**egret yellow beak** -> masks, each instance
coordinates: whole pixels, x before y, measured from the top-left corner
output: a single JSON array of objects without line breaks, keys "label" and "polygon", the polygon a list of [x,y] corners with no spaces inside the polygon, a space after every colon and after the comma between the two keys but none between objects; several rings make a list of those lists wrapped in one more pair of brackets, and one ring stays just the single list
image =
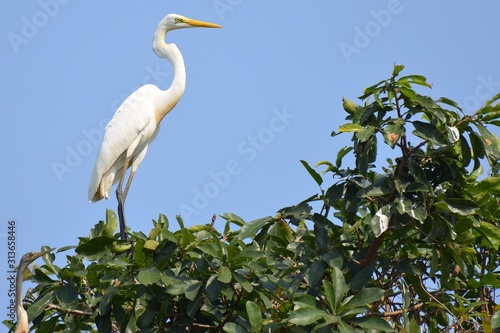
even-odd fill
[{"label": "egret yellow beak", "polygon": [[207,22],[191,19],[187,18],[183,21],[186,23],[194,27],[198,27],[215,28],[222,28],[222,26],[214,23]]}]

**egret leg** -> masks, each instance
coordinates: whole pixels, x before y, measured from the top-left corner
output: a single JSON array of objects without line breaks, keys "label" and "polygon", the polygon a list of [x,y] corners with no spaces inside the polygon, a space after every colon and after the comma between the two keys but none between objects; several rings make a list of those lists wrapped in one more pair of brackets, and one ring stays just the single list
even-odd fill
[{"label": "egret leg", "polygon": [[133,169],[130,174],[129,178],[125,187],[124,194],[123,192],[124,200],[125,200],[128,194],[129,189],[135,174],[135,172]]},{"label": "egret leg", "polygon": [[125,240],[126,238],[127,240],[127,236],[125,232],[126,222],[125,224],[124,207],[124,201],[123,194],[121,188],[122,187],[117,187],[116,193],[118,204],[118,212],[120,228],[120,238]]},{"label": "egret leg", "polygon": [[116,194],[118,203],[118,212],[120,228],[120,238],[126,241],[127,237],[125,231],[126,225],[124,211],[124,205],[129,184],[130,180],[127,182],[127,186],[125,192],[125,196],[122,190],[123,184],[124,179],[127,171],[130,159],[126,158],[123,169],[123,173],[116,190]]}]

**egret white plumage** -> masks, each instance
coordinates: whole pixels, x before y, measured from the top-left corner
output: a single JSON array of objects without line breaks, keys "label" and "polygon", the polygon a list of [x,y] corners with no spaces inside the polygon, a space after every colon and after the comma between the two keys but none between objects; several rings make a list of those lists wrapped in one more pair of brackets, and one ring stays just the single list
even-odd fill
[{"label": "egret white plumage", "polygon": [[[161,20],[156,29],[153,40],[153,50],[161,58],[168,60],[173,65],[174,77],[171,86],[166,90],[162,90],[151,84],[146,84],[135,91],[122,103],[105,129],[103,140],[95,162],[89,186],[88,195],[90,201],[95,202],[104,198],[109,199],[111,187],[118,182],[116,191],[120,224],[120,234],[122,239],[126,238],[125,229],[124,204],[128,191],[137,169],[145,157],[149,145],[155,138],[159,131],[162,119],[173,109],[184,93],[186,81],[186,75],[183,56],[175,44],[165,42],[166,33],[171,30],[196,27],[222,28],[217,24],[190,19],[176,14],[169,14]],[[122,189],[125,176],[128,168],[132,168],[124,190]]]}]

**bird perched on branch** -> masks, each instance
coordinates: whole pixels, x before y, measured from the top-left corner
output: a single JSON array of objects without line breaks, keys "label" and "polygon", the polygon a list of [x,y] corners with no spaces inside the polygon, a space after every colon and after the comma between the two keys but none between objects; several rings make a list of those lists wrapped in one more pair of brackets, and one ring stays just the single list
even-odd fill
[{"label": "bird perched on branch", "polygon": [[22,286],[24,279],[24,274],[29,265],[35,260],[40,257],[53,251],[54,247],[39,253],[33,252],[26,253],[21,259],[18,268],[17,267],[16,283],[15,306],[17,318],[17,322],[16,326],[15,333],[28,333],[28,318],[27,313],[24,309],[22,302]]},{"label": "bird perched on branch", "polygon": [[[175,44],[165,42],[166,33],[172,30],[178,29],[199,27],[214,28],[222,28],[217,24],[190,19],[176,14],[169,14],[161,20],[156,29],[153,39],[153,50],[161,58],[168,60],[173,65],[174,77],[171,86],[166,90],[162,90],[151,84],[147,84],[141,87],[133,93],[122,103],[105,129],[103,140],[95,162],[89,186],[88,197],[91,202],[96,202],[104,198],[108,199],[112,185],[118,183],[116,191],[120,224],[120,234],[122,239],[126,239],[125,229],[124,206],[128,191],[137,169],[145,157],[149,144],[154,140],[160,129],[160,122],[175,106],[185,91],[186,75],[183,58],[181,53]],[[128,168],[132,168],[124,189],[122,189],[126,173]]]}]

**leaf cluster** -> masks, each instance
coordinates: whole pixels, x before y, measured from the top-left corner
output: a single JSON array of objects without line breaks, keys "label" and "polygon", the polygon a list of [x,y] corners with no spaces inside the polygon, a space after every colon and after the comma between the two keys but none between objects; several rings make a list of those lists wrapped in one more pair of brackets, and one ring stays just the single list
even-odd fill
[{"label": "leaf cluster", "polygon": [[[500,309],[495,299],[500,283],[498,250],[500,245],[500,178],[499,174],[500,140],[490,129],[500,125],[500,95],[496,95],[474,114],[466,116],[455,102],[446,98],[435,99],[418,93],[414,87],[432,87],[422,75],[399,76],[404,67],[396,64],[391,77],[365,89],[359,105],[347,99],[342,102],[347,121],[331,135],[351,135],[353,145],[339,149],[334,162],[322,161],[314,167],[300,161],[319,187],[319,192],[298,204],[279,210],[277,214],[247,222],[231,212],[222,215],[224,228],[221,232],[214,228],[215,215],[211,223],[186,227],[181,217],[177,217],[178,230],[173,232],[166,215],[160,215],[148,233],[129,231],[129,240],[118,240],[116,215],[108,209],[105,219],[92,228],[88,237],[81,237],[77,246],[60,249],[59,254],[74,248],[75,254],[66,254],[67,264],[61,268],[54,264],[54,255],[44,256],[45,264],[32,272],[36,287],[30,295],[29,317],[35,332],[81,331],[104,332],[387,332],[492,332],[500,327]],[[354,165],[345,166],[353,153]],[[395,154],[381,163],[380,157]],[[491,171],[484,175],[485,163]]]}]

